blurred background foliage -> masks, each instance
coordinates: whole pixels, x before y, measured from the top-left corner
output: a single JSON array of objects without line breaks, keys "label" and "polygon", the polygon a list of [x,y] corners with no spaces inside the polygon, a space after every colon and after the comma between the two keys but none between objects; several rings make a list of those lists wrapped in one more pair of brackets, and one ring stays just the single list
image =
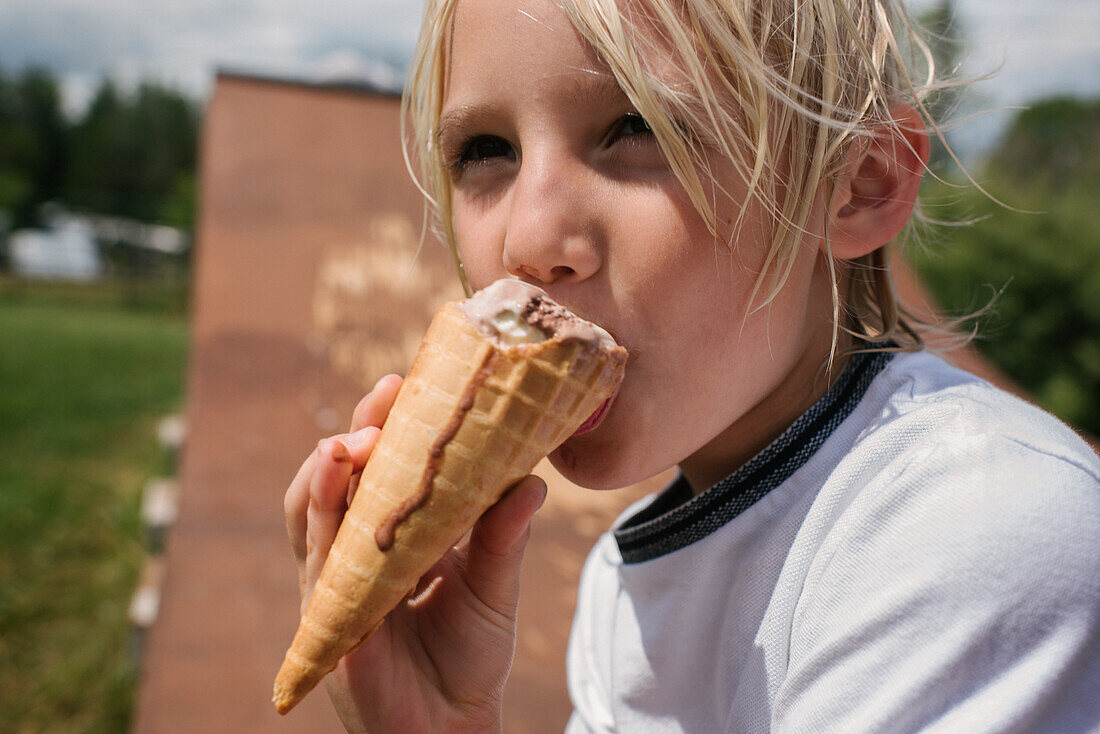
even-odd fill
[{"label": "blurred background foliage", "polygon": [[926,234],[927,248],[910,250],[921,278],[943,310],[958,315],[990,307],[978,320],[978,338],[974,345],[1031,394],[1035,400],[1075,426],[1095,436],[1100,435],[1100,291],[1100,107],[1100,102],[1061,98],[1039,102],[1019,114],[989,158],[972,172],[989,196],[966,182],[945,183],[928,178],[922,193],[927,217],[954,224],[934,228]]},{"label": "blurred background foliage", "polygon": [[9,211],[13,228],[38,225],[37,208],[46,201],[63,201],[72,209],[169,225],[191,230],[194,220],[196,156],[200,105],[180,93],[149,81],[124,94],[111,80],[104,80],[86,110],[78,118],[70,119],[62,112],[59,82],[49,70],[30,67],[15,75],[0,69],[0,209]]}]

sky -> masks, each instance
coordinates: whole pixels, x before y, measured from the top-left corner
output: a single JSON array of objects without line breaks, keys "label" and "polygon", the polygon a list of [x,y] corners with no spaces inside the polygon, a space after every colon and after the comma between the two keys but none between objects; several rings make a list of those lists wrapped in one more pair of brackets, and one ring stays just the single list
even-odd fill
[{"label": "sky", "polygon": [[[29,64],[46,65],[61,78],[66,109],[74,115],[86,105],[105,74],[125,87],[143,79],[155,80],[202,99],[209,91],[217,69],[307,79],[366,78],[384,86],[399,86],[412,51],[423,3],[417,0],[111,0],[0,0],[0,65],[8,74]],[[969,96],[968,109],[997,109],[959,127],[953,134],[956,145],[973,155],[990,146],[1013,113],[1005,109],[1055,94],[1100,95],[1100,3],[1095,0],[957,0],[960,24],[969,41],[964,76],[996,71],[994,79],[975,85]],[[912,0],[915,12],[929,5],[931,0]]]}]

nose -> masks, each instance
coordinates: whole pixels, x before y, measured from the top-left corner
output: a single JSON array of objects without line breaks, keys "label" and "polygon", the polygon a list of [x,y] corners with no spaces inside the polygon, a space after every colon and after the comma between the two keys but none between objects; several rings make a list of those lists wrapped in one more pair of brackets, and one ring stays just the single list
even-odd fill
[{"label": "nose", "polygon": [[512,276],[542,284],[576,282],[586,280],[600,269],[602,261],[596,203],[589,175],[584,166],[547,155],[530,153],[524,156],[512,188],[508,222],[503,251],[503,265]]}]

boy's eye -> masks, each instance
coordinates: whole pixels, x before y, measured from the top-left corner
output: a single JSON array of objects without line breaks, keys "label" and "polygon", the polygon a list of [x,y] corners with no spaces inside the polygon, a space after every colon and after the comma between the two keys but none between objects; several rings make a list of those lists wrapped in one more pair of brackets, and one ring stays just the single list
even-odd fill
[{"label": "boy's eye", "polygon": [[482,135],[471,138],[460,150],[453,163],[454,168],[463,169],[471,165],[491,159],[501,157],[514,161],[516,157],[513,147],[505,140],[496,136]]},{"label": "boy's eye", "polygon": [[614,131],[613,138],[620,138],[638,135],[648,135],[653,133],[649,125],[641,115],[634,113],[630,113],[620,118]]}]

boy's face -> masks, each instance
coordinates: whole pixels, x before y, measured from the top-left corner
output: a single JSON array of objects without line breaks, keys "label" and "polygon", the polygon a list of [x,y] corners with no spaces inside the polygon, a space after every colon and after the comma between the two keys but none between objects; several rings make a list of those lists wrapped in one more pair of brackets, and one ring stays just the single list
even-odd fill
[{"label": "boy's face", "polygon": [[[768,251],[758,204],[742,202],[744,186],[729,162],[711,160],[712,176],[726,191],[713,196],[722,236],[716,240],[694,208],[645,125],[598,56],[577,35],[562,11],[550,0],[458,0],[439,142],[453,179],[453,226],[468,276],[475,289],[510,274],[541,286],[565,306],[607,328],[630,352],[625,381],[604,420],[592,431],[570,439],[550,457],[557,468],[572,480],[588,487],[607,488],[633,483],[678,463],[694,486],[720,478],[772,438],[765,427],[790,411],[792,419],[822,392],[821,370],[831,334],[831,300],[817,256],[816,238],[808,237],[784,288],[769,306],[750,310],[750,297]],[[726,244],[742,206],[748,207],[746,223],[729,249]]]}]

